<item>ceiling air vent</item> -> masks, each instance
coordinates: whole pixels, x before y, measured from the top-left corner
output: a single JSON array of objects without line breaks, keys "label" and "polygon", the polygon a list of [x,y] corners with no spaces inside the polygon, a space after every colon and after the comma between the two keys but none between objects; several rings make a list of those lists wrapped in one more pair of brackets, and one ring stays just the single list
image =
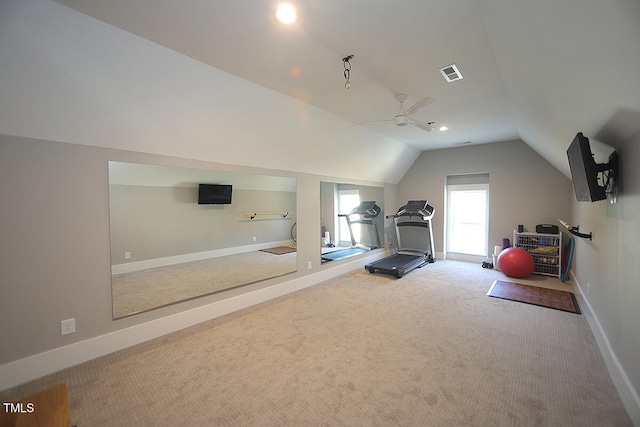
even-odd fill
[{"label": "ceiling air vent", "polygon": [[440,72],[448,82],[452,82],[454,81],[463,79],[462,75],[455,64],[451,64],[442,68],[439,70]]}]

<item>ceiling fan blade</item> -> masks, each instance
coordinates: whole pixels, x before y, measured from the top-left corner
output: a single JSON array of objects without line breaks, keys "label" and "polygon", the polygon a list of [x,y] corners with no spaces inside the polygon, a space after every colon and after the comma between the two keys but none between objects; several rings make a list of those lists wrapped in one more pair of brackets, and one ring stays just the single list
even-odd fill
[{"label": "ceiling fan blade", "polygon": [[428,96],[420,100],[406,111],[404,114],[406,115],[410,115],[414,113],[419,109],[429,104],[434,103],[435,99]]},{"label": "ceiling fan blade", "polygon": [[349,127],[364,126],[377,123],[380,123],[392,121],[395,119],[388,119],[386,120],[379,120],[367,122],[353,124],[346,127]]},{"label": "ceiling fan blade", "polygon": [[432,131],[434,128],[431,124],[409,119],[408,123],[428,132]]}]

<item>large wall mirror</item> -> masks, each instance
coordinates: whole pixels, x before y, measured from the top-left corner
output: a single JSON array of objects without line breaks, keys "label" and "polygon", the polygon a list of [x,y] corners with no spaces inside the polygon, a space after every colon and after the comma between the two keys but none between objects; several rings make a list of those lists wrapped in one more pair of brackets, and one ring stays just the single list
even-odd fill
[{"label": "large wall mirror", "polygon": [[[297,268],[295,239],[296,209],[296,178],[118,162],[112,160],[109,164],[109,194],[113,314],[115,319],[235,287],[295,272]],[[210,200],[208,205],[200,199],[200,184],[214,184],[231,191],[225,195],[232,200]]]},{"label": "large wall mirror", "polygon": [[368,253],[373,250],[378,250],[384,248],[384,188],[380,187],[331,182],[321,182],[321,222],[320,243],[322,247],[322,264],[342,260]]}]

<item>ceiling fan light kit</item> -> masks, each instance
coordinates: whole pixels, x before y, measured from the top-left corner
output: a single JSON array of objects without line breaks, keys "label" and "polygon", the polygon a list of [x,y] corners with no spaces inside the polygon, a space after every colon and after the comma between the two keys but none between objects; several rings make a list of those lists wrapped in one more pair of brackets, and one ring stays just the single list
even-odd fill
[{"label": "ceiling fan light kit", "polygon": [[410,124],[423,130],[429,132],[433,129],[433,124],[436,122],[429,122],[427,123],[412,119],[411,115],[415,113],[420,109],[429,104],[433,103],[435,100],[428,96],[420,100],[408,109],[403,112],[403,103],[407,98],[407,94],[396,94],[395,98],[400,104],[400,108],[401,112],[393,118],[393,120],[396,126],[406,126]]},{"label": "ceiling fan light kit", "polygon": [[396,126],[405,126],[409,124],[409,120],[407,116],[403,115],[396,115],[394,119]]}]

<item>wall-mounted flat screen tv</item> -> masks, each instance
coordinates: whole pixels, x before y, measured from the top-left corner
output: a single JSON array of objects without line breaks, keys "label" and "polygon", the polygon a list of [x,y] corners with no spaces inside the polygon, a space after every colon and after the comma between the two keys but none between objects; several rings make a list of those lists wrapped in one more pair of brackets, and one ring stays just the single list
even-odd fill
[{"label": "wall-mounted flat screen tv", "polygon": [[579,132],[573,140],[567,151],[567,153],[574,189],[577,201],[596,201],[606,199],[606,188],[598,183],[598,175],[599,171],[604,170],[595,161],[590,146],[589,139]]},{"label": "wall-mounted flat screen tv", "polygon": [[213,204],[231,204],[232,198],[232,185],[226,184],[199,184],[198,199],[198,204],[202,205]]}]

